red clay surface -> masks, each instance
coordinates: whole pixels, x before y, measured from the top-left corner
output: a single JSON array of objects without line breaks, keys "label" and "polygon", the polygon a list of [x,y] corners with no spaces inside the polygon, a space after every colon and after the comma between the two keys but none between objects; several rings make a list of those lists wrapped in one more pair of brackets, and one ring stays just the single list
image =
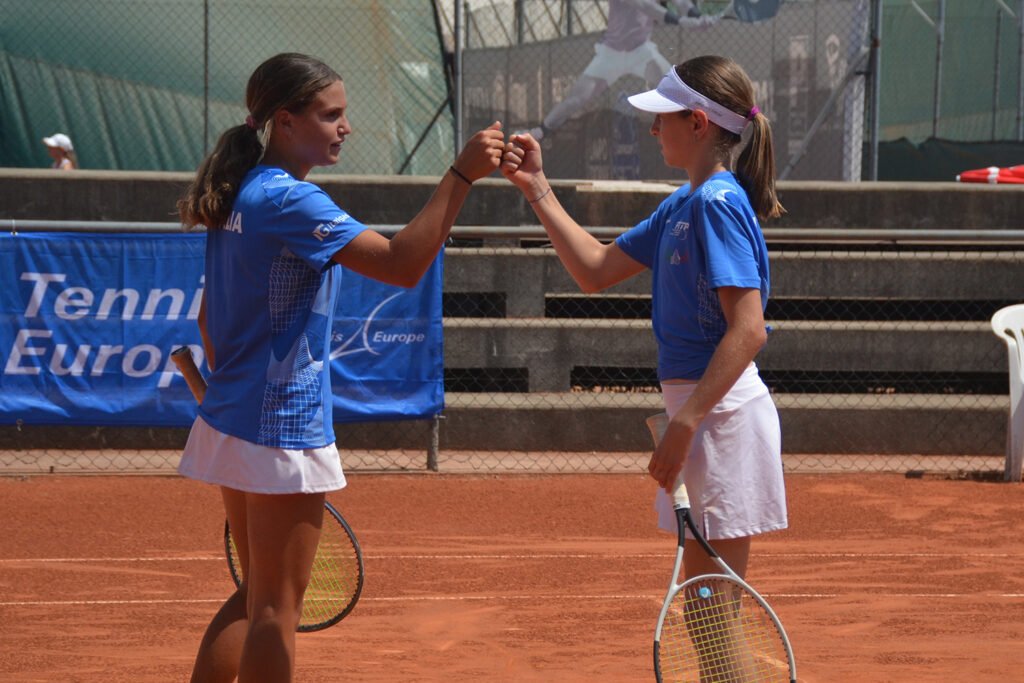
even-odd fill
[{"label": "red clay surface", "polygon": [[[324,632],[299,635],[297,681],[653,681],[650,660],[652,632],[671,568],[675,539],[655,531],[649,501],[655,485],[640,475],[473,476],[353,474],[348,489],[330,496],[358,533],[366,558],[367,581],[361,602],[344,622]],[[1024,678],[1024,489],[1021,485],[908,479],[896,475],[788,476],[791,529],[756,541],[749,580],[775,605],[792,638],[802,681],[911,682],[1004,681]],[[137,683],[187,681],[194,650],[209,617],[232,588],[220,550],[222,515],[216,489],[179,478],[45,477],[0,480],[0,681]]]}]

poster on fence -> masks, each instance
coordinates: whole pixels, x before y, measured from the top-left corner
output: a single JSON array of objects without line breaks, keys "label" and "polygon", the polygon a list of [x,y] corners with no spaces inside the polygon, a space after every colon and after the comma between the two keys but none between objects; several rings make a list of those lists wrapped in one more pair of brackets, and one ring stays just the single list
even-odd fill
[{"label": "poster on fence", "polygon": [[[168,426],[190,426],[197,407],[169,356],[171,350],[188,343],[201,361],[202,349],[197,324],[204,282],[205,234],[0,234],[0,423]],[[335,423],[428,417],[443,409],[441,298],[442,257],[438,257],[419,285],[411,290],[388,286],[345,271],[332,335],[331,362]]]},{"label": "poster on fence", "polygon": [[656,85],[671,66],[701,55],[723,55],[739,63],[752,79],[756,104],[772,123],[776,167],[790,179],[860,180],[864,125],[864,56],[867,43],[869,8],[868,0],[817,0],[813,2],[749,1],[737,4],[720,1],[700,3],[702,16],[679,16],[669,10],[675,3],[610,0],[606,3],[574,3],[569,13],[553,14],[544,3],[524,3],[515,13],[496,9],[505,5],[479,3],[468,11],[466,48],[463,57],[465,131],[474,131],[500,119],[511,132],[529,132],[541,141],[547,174],[552,177],[590,179],[660,179],[676,177],[665,165],[657,142],[649,132],[654,117],[635,111],[626,97]]}]

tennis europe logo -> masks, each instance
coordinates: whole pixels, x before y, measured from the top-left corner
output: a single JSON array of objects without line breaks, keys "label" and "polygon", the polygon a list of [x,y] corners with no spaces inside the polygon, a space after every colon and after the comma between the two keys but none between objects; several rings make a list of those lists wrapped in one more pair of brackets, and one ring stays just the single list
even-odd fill
[{"label": "tennis europe logo", "polygon": [[[200,276],[199,287],[189,295],[180,288],[152,289],[145,293],[133,288],[94,290],[80,286],[65,286],[67,273],[22,272],[20,279],[32,283],[32,289],[23,316],[32,326],[17,331],[3,370],[5,375],[41,375],[45,369],[52,376],[99,377],[116,369],[117,365],[126,377],[144,378],[159,372],[158,387],[167,388],[177,371],[169,353],[152,344],[125,345],[96,343],[72,344],[72,340],[81,339],[83,335],[71,333],[60,321],[107,321],[198,320],[205,278]],[[198,354],[197,363],[202,363],[202,347],[193,347]]]},{"label": "tennis europe logo", "polygon": [[[360,353],[369,353],[373,355],[382,355],[378,347],[382,344],[394,344],[409,345],[423,343],[427,337],[426,333],[407,330],[397,331],[371,330],[378,316],[387,304],[401,296],[400,292],[387,297],[376,306],[352,334],[346,336],[336,331],[332,336],[332,341],[338,344],[331,347],[330,360]],[[391,321],[393,325],[394,322],[405,323],[405,320]]]}]

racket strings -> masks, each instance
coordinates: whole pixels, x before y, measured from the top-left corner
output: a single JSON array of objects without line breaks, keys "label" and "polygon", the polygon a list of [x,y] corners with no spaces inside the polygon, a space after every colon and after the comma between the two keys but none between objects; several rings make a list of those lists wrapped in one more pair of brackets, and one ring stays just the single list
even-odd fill
[{"label": "racket strings", "polygon": [[[320,539],[303,602],[300,628],[308,629],[322,625],[334,619],[349,606],[359,589],[361,580],[359,553],[351,538],[342,526],[332,521],[327,524],[325,519],[322,535]],[[232,537],[229,542],[229,556],[236,578],[241,579],[242,573],[235,544]]]},{"label": "racket strings", "polygon": [[302,624],[314,624],[323,622],[333,617],[350,602],[357,590],[359,583],[358,561],[357,552],[347,535],[342,532],[341,528],[332,524],[326,525],[318,547],[303,604]]},{"label": "racket strings", "polygon": [[751,683],[763,681],[790,681],[788,659],[781,636],[766,609],[741,586],[730,581],[717,579],[688,585],[674,597],[660,633],[658,665],[662,681],[704,683]]}]

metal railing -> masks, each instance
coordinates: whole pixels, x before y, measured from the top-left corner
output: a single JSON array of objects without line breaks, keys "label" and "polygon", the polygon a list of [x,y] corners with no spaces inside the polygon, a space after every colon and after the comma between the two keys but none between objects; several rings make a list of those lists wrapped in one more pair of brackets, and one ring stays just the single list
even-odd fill
[{"label": "metal railing", "polygon": [[[764,228],[763,233],[767,243],[815,243],[936,245],[945,244],[1001,245],[1007,246],[1024,244],[1024,230],[940,229],[865,229],[843,228]],[[117,233],[126,232],[168,234],[182,232],[182,224],[175,222],[99,221],[38,220],[30,219],[0,219],[0,230],[16,234],[20,232],[76,232]],[[455,225],[450,234],[452,239],[486,239],[547,241],[547,234],[541,225],[504,226],[469,226]],[[586,226],[587,232],[599,240],[612,240],[624,232],[626,228],[609,226]],[[405,226],[395,224],[367,226],[382,234],[392,236]]]}]

